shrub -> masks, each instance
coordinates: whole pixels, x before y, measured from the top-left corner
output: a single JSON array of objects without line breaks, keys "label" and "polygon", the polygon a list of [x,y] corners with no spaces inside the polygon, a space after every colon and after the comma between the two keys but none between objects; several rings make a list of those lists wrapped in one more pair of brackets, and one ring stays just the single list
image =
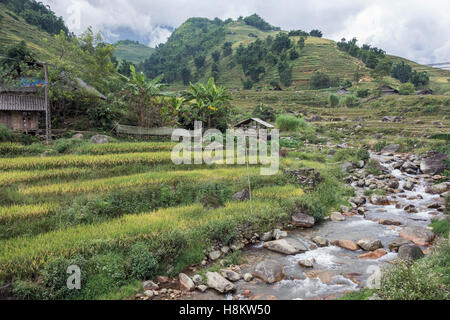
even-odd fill
[{"label": "shrub", "polygon": [[450,276],[448,270],[448,266],[450,262],[450,246],[444,241],[435,248],[432,254],[413,263],[405,262],[397,264],[383,274],[379,294],[382,299],[393,300],[448,300],[450,297]]},{"label": "shrub", "polygon": [[423,112],[425,114],[430,115],[428,114],[433,114],[439,111],[439,106],[435,105],[428,105],[424,107]]},{"label": "shrub", "polygon": [[415,88],[414,84],[410,83],[403,83],[399,88],[399,94],[404,95],[409,95],[414,93],[415,92]]},{"label": "shrub", "polygon": [[351,95],[347,95],[344,100],[344,104],[349,108],[358,106],[359,104],[358,100],[355,96]]},{"label": "shrub", "polygon": [[307,122],[302,118],[298,118],[294,116],[285,114],[277,117],[276,122],[276,126],[281,130],[290,131],[294,131],[300,128],[304,128],[307,126]]},{"label": "shrub", "polygon": [[369,94],[369,89],[358,89],[356,93],[357,97],[360,98],[364,98],[368,96]]},{"label": "shrub", "polygon": [[339,105],[340,100],[338,96],[334,94],[330,94],[329,99],[329,103],[330,107],[335,107]]},{"label": "shrub", "polygon": [[145,243],[141,242],[138,242],[132,246],[130,251],[131,265],[131,274],[134,278],[141,279],[148,279],[156,276],[158,267],[158,261]]},{"label": "shrub", "polygon": [[319,89],[326,88],[330,87],[330,77],[326,74],[322,72],[318,71],[314,73],[310,80],[311,88],[314,89]]}]

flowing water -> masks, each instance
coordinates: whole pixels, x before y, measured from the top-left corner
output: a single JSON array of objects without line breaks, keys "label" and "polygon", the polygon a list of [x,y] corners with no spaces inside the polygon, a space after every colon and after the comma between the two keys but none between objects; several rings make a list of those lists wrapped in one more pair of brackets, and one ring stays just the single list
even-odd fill
[{"label": "flowing water", "polygon": [[[263,248],[261,243],[243,251],[242,257],[246,263],[240,266],[242,274],[250,272],[257,263],[266,259],[275,260],[284,267],[286,275],[283,281],[272,284],[267,284],[257,279],[250,282],[239,281],[235,283],[237,289],[235,293],[225,296],[216,294],[213,290],[209,290],[205,293],[196,293],[192,295],[191,299],[246,299],[241,293],[245,290],[251,290],[251,296],[257,296],[262,299],[316,299],[333,298],[341,296],[346,292],[358,289],[365,286],[370,275],[377,271],[379,267],[396,258],[398,253],[391,252],[388,248],[391,241],[399,237],[399,230],[406,226],[428,226],[432,218],[442,214],[434,209],[428,209],[427,206],[439,199],[439,195],[433,195],[425,193],[426,179],[419,175],[410,175],[395,169],[391,165],[396,159],[391,157],[372,154],[372,158],[376,159],[388,170],[390,175],[400,180],[400,190],[408,179],[415,179],[416,183],[413,190],[387,196],[391,203],[400,203],[403,207],[412,204],[418,209],[419,213],[409,213],[401,209],[397,209],[395,204],[387,205],[373,205],[368,202],[364,205],[365,215],[346,216],[345,221],[326,221],[309,229],[296,230],[289,232],[288,236],[301,241],[310,249],[304,253],[293,255],[284,255]],[[327,247],[318,248],[311,240],[315,236],[321,236],[331,241],[343,239],[357,241],[365,238],[381,240],[384,249],[389,253],[378,259],[360,259],[356,257],[365,252],[361,250],[352,251],[331,245]],[[378,224],[378,220],[383,218],[402,221],[403,226],[390,226]],[[298,261],[304,259],[315,259],[313,268],[304,268],[298,265]],[[360,188],[353,184],[357,195],[363,195],[365,188]]]}]

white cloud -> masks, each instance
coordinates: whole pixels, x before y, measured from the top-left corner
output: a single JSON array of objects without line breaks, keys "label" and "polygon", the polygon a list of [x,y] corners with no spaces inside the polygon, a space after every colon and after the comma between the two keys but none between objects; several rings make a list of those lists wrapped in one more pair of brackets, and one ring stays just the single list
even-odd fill
[{"label": "white cloud", "polygon": [[[135,0],[42,0],[58,14],[63,16],[66,21],[70,21],[74,13],[68,8],[78,8],[80,15],[79,24],[70,29],[76,33],[84,31],[89,25],[102,32],[111,39],[129,37],[130,33],[154,46],[166,40],[170,32],[160,26],[165,25],[177,27],[189,17],[200,16],[211,18],[218,17],[222,19],[231,18],[257,13],[270,23],[285,29],[300,29],[309,30],[317,28],[323,31],[325,37],[337,40],[344,36],[349,39],[356,36],[360,44],[367,43],[381,48],[392,54],[403,56],[422,63],[438,62],[450,60],[450,38],[447,33],[450,28],[450,1],[440,0],[368,0],[364,1],[354,0],[336,0],[332,1],[312,0],[249,0],[245,1],[239,0],[153,0],[149,1]],[[128,30],[127,34],[120,30]]]}]

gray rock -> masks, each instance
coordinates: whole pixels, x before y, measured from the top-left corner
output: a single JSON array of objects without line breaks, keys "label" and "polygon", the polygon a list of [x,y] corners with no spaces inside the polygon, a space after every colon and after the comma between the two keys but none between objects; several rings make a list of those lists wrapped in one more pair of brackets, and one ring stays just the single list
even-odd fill
[{"label": "gray rock", "polygon": [[209,252],[208,256],[210,260],[214,261],[220,258],[221,256],[221,251],[217,250],[215,250],[210,252]]},{"label": "gray rock", "polygon": [[403,260],[416,260],[421,258],[425,255],[424,254],[420,247],[414,244],[403,244],[398,250],[398,258],[402,259]]},{"label": "gray rock", "polygon": [[73,135],[71,139],[76,140],[82,140],[84,136],[84,135],[80,133],[77,133]]},{"label": "gray rock", "polygon": [[330,219],[333,221],[343,221],[345,220],[345,216],[344,216],[339,212],[332,212],[330,216]]},{"label": "gray rock", "polygon": [[375,205],[388,205],[389,203],[389,201],[386,196],[374,195],[372,195],[370,199],[370,202]]},{"label": "gray rock", "polygon": [[241,275],[238,273],[232,270],[226,269],[222,269],[220,272],[222,276],[229,280],[233,282],[237,281],[241,279]]},{"label": "gray rock", "polygon": [[146,281],[145,280],[142,284],[143,289],[144,291],[147,290],[159,289],[159,286],[157,284],[150,280]]},{"label": "gray rock", "polygon": [[434,238],[435,236],[433,232],[423,227],[415,226],[409,226],[411,227],[406,227],[401,230],[400,229],[399,235],[404,239],[409,240],[413,242],[418,245],[425,246],[429,245]]},{"label": "gray rock", "polygon": [[187,291],[191,291],[195,289],[195,285],[193,281],[190,277],[183,273],[180,273],[179,276],[179,281],[181,288],[187,290]]},{"label": "gray rock", "polygon": [[373,251],[378,249],[383,248],[383,246],[380,240],[370,239],[362,239],[357,242],[357,243],[363,250],[368,251]]},{"label": "gray rock", "polygon": [[155,295],[153,291],[151,290],[146,290],[145,292],[144,290],[144,295],[147,297],[151,298]]},{"label": "gray rock", "polygon": [[345,162],[340,166],[342,171],[345,172],[350,172],[353,168],[353,164],[347,161],[343,161]]},{"label": "gray rock", "polygon": [[398,144],[390,144],[392,145],[388,145],[384,147],[381,151],[383,153],[394,153],[398,151],[400,147],[400,145]]},{"label": "gray rock", "polygon": [[295,239],[290,238],[286,238],[284,239],[277,240],[266,242],[264,243],[263,247],[269,250],[281,253],[288,255],[296,254],[302,252],[304,252],[308,250],[301,242]]},{"label": "gray rock", "polygon": [[253,278],[252,274],[250,273],[245,273],[243,277],[244,281],[248,282],[252,280]]},{"label": "gray rock", "polygon": [[436,174],[442,171],[446,166],[444,160],[448,160],[448,156],[446,154],[438,153],[432,152],[434,153],[429,153],[427,157],[423,159],[422,160],[420,164],[420,170],[425,174]]},{"label": "gray rock", "polygon": [[311,260],[307,259],[302,259],[304,260],[299,260],[298,263],[301,267],[310,268],[314,267],[313,266],[313,262]]},{"label": "gray rock", "polygon": [[315,218],[302,212],[298,210],[297,210],[291,216],[293,224],[298,227],[304,227],[306,228],[313,227],[315,223]]},{"label": "gray rock", "polygon": [[403,186],[403,189],[406,190],[410,191],[411,190],[414,188],[414,183],[412,181],[408,180],[407,180]]},{"label": "gray rock", "polygon": [[236,290],[235,289],[235,287],[233,283],[232,283],[216,272],[207,272],[206,275],[207,280],[207,284],[209,287],[214,289],[221,293],[225,293]]},{"label": "gray rock", "polygon": [[196,288],[201,292],[205,292],[208,288],[208,286],[201,284],[202,285],[198,285]]},{"label": "gray rock", "polygon": [[348,200],[351,202],[352,202],[358,206],[361,206],[365,204],[366,202],[366,198],[364,197],[353,197]]},{"label": "gray rock", "polygon": [[441,194],[445,192],[449,189],[449,185],[445,182],[442,183],[429,186],[426,190],[427,193],[436,194]]},{"label": "gray rock", "polygon": [[111,137],[104,135],[103,135],[98,134],[91,137],[90,141],[95,144],[104,144],[109,142],[111,138]]},{"label": "gray rock", "polygon": [[263,233],[262,237],[261,235],[261,240],[264,241],[268,241],[273,239],[273,232],[271,231],[269,232]]},{"label": "gray rock", "polygon": [[232,199],[235,200],[240,201],[249,200],[249,193],[248,189],[244,189],[236,193],[232,196]]},{"label": "gray rock", "polygon": [[288,237],[287,236],[287,232],[286,231],[282,231],[278,229],[275,229],[273,232],[273,238],[275,238],[277,240],[284,238]]},{"label": "gray rock", "polygon": [[312,238],[312,241],[320,247],[325,247],[329,245],[329,240],[320,236],[314,236],[316,237]]},{"label": "gray rock", "polygon": [[201,275],[196,274],[196,275],[193,276],[192,279],[195,284],[198,285],[202,284],[203,280]]},{"label": "gray rock", "polygon": [[285,272],[283,267],[277,261],[271,260],[264,260],[256,265],[253,271],[252,275],[257,278],[267,283],[274,283],[283,280],[285,276]]}]

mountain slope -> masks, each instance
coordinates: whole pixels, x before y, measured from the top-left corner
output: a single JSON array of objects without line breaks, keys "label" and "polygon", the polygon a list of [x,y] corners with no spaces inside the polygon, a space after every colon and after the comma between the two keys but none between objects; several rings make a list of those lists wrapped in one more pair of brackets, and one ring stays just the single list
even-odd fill
[{"label": "mountain slope", "polygon": [[134,41],[128,40],[122,40],[115,43],[114,46],[116,49],[114,55],[117,59],[122,60],[126,60],[132,62],[136,64],[142,62],[151,55],[154,49],[147,46]]}]

